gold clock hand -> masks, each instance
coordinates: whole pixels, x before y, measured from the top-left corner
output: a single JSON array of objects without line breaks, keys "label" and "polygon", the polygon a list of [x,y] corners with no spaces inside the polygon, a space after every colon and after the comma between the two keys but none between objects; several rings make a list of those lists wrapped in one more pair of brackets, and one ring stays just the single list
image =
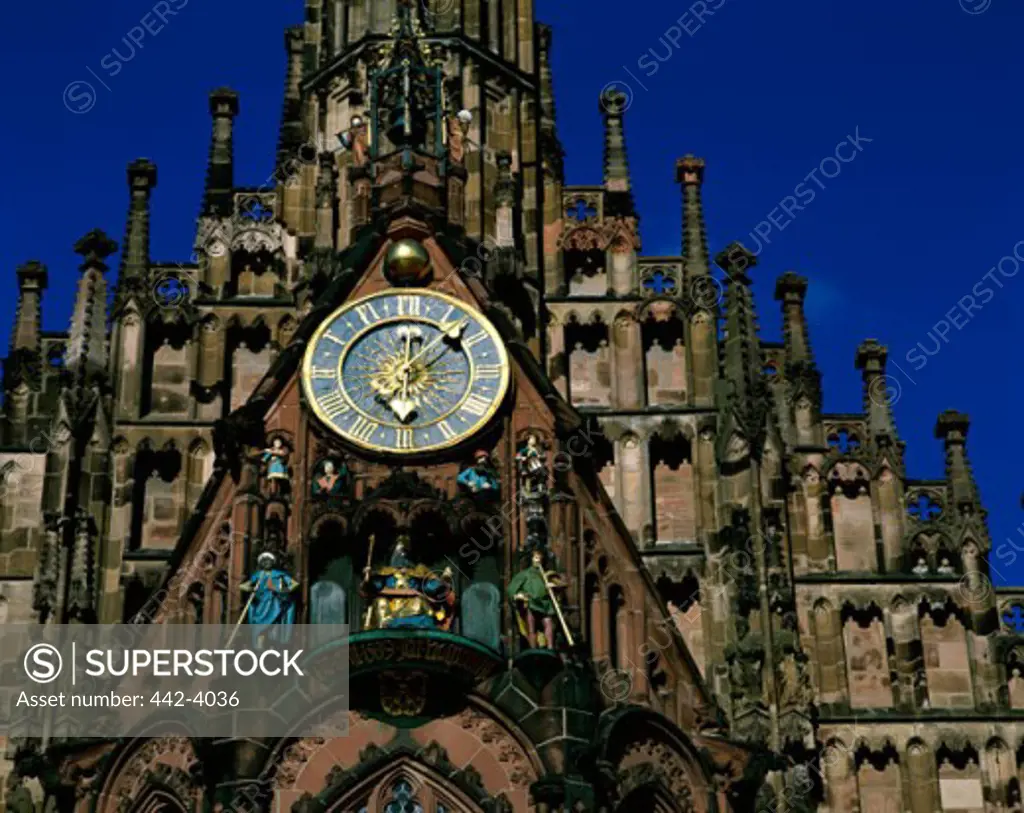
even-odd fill
[{"label": "gold clock hand", "polygon": [[407,368],[422,357],[445,338],[457,339],[469,322],[468,318],[458,321],[439,324],[440,334],[431,341],[407,362],[403,365],[403,369]]}]

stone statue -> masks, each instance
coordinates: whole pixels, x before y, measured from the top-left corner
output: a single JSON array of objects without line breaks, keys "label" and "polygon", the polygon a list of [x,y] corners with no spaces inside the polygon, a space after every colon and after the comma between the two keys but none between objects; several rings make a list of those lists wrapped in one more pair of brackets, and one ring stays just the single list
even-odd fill
[{"label": "stone statue", "polygon": [[498,476],[491,463],[489,452],[479,449],[474,456],[474,465],[466,468],[457,476],[457,482],[462,489],[475,496],[492,499],[498,498],[500,494],[500,484]]},{"label": "stone statue", "polygon": [[294,597],[298,584],[288,573],[275,567],[276,557],[271,552],[262,552],[257,559],[258,569],[240,589],[251,594],[246,607],[247,623],[253,627],[253,641],[258,642],[265,636],[276,642],[286,642],[290,637],[290,628],[295,622],[296,607]]},{"label": "stone statue", "polygon": [[399,535],[389,558],[389,564],[376,570],[369,567],[364,569],[364,578],[361,590],[367,605],[363,629],[426,629],[449,630],[453,622],[456,599],[452,569],[448,566],[439,574],[422,564],[415,564],[408,553],[409,541],[407,535]]},{"label": "stone statue", "polygon": [[348,482],[348,470],[344,463],[336,463],[334,459],[327,458],[315,469],[311,490],[312,496],[316,498],[325,498],[342,496],[345,492]]},{"label": "stone statue", "polygon": [[929,569],[926,559],[922,556],[919,556],[914,567],[912,569],[913,573],[920,576],[928,575]]},{"label": "stone statue", "polygon": [[547,493],[549,474],[546,457],[538,436],[530,433],[525,443],[517,453],[516,458],[522,492],[525,499],[537,499]]},{"label": "stone statue", "polygon": [[955,575],[955,570],[948,558],[943,557],[937,570],[938,573],[944,575]]},{"label": "stone statue", "polygon": [[[516,613],[520,632],[531,648],[555,649],[555,621],[557,617],[569,644],[573,644],[572,637],[565,622],[556,592],[564,590],[567,586],[563,576],[555,570],[546,569],[544,549],[535,549],[531,555],[530,564],[513,577],[507,588],[507,595]],[[541,627],[538,631],[538,621]]]},{"label": "stone statue", "polygon": [[288,470],[289,451],[280,437],[274,437],[270,447],[265,449],[262,454],[262,459],[265,469],[265,476],[270,486],[270,495],[277,496],[286,493],[290,482],[290,478]]}]

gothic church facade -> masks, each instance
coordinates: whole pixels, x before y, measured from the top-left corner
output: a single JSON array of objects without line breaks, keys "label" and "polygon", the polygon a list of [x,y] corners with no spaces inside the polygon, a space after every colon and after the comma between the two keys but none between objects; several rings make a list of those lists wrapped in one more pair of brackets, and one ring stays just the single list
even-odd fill
[{"label": "gothic church facade", "polygon": [[[549,60],[553,34],[534,18],[532,0],[306,0],[306,23],[285,32],[287,65],[276,168],[271,183],[252,189],[234,183],[233,125],[243,106],[229,88],[210,93],[212,131],[204,195],[190,262],[160,262],[149,255],[150,207],[159,172],[147,158],[128,165],[128,219],[121,245],[97,229],[80,238],[76,301],[67,333],[41,330],[41,302],[51,274],[41,260],[20,265],[18,310],[4,373],[0,492],[0,615],[7,623],[234,623],[245,606],[240,588],[268,552],[298,580],[297,620],[349,622],[355,670],[346,737],[214,742],[184,736],[125,741],[7,742],[8,809],[186,813],[235,808],[275,811],[670,811],[783,810],[1017,811],[1024,768],[1024,650],[1016,647],[1024,600],[989,584],[989,535],[967,454],[968,416],[942,411],[934,431],[946,451],[946,477],[933,482],[909,475],[887,392],[886,347],[870,338],[855,349],[864,395],[861,413],[826,414],[803,304],[809,281],[788,271],[775,284],[785,330],[781,343],[760,338],[751,287],[757,259],[739,244],[709,249],[701,197],[705,160],[686,154],[674,167],[682,198],[680,256],[643,257],[627,159],[624,100],[612,90],[598,99],[604,123],[604,179],[594,186],[565,185]],[[431,373],[412,364],[412,338],[363,411],[355,400],[333,411],[310,352],[337,316],[392,296],[449,302],[494,332],[496,360],[465,363],[504,386],[468,392],[449,413],[472,429],[416,422],[429,411]],[[386,574],[388,552],[401,543],[404,556],[434,572],[451,563],[449,609],[421,630],[373,617],[362,567]],[[564,584],[542,626],[524,632],[507,588],[539,550]],[[419,657],[376,664],[373,649],[394,636],[443,640],[474,665],[463,671]],[[472,336],[448,332],[454,358]],[[416,379],[427,394],[412,412]],[[106,261],[121,248],[116,274]]]}]

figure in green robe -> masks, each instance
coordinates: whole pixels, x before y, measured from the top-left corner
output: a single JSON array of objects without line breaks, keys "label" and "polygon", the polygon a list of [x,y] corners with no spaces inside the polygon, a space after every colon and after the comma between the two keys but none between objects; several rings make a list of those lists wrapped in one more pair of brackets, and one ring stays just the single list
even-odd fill
[{"label": "figure in green robe", "polygon": [[557,571],[545,569],[545,556],[543,550],[537,549],[532,553],[530,565],[515,575],[509,583],[507,594],[516,612],[520,632],[531,648],[544,648],[553,649],[555,645],[554,633],[556,617],[560,608],[555,606],[555,591],[563,590],[566,586],[563,577]]}]

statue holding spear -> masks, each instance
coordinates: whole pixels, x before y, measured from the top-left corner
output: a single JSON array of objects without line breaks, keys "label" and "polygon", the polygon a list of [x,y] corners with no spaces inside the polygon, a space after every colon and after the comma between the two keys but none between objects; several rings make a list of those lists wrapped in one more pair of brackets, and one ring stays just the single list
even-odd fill
[{"label": "statue holding spear", "polygon": [[558,571],[545,569],[545,550],[537,548],[532,552],[530,565],[515,575],[509,584],[507,594],[516,612],[520,632],[531,648],[555,649],[554,621],[557,617],[564,638],[569,646],[574,646],[574,639],[565,619],[557,593],[565,590],[567,586],[563,576]]}]

